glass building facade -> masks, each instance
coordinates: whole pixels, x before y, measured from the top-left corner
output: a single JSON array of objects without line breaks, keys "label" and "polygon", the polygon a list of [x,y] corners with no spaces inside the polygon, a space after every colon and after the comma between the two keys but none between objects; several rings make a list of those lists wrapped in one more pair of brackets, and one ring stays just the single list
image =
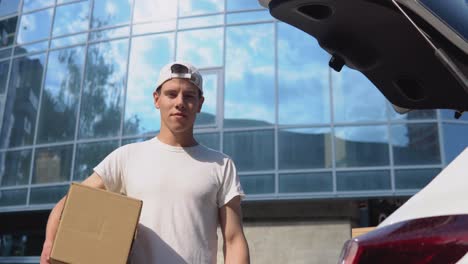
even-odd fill
[{"label": "glass building facade", "polygon": [[[276,20],[254,0],[78,0],[0,0],[0,213],[22,213],[34,210],[49,210],[67,191],[70,181],[80,181],[92,173],[92,168],[112,150],[122,145],[147,139],[156,135],[159,128],[159,114],[153,105],[152,94],[159,70],[165,64],[174,60],[190,61],[201,69],[205,82],[205,104],[196,121],[196,138],[202,144],[230,155],[235,161],[248,200],[383,197],[412,195],[423,187],[445,166],[468,145],[468,116],[454,121],[452,111],[416,111],[403,115],[396,114],[383,96],[362,74],[345,67],[339,74],[328,68],[329,55],[320,49],[315,39],[299,30]],[[0,262],[12,263],[11,256],[36,256],[41,253],[21,246],[34,235],[20,235],[0,225]]]}]

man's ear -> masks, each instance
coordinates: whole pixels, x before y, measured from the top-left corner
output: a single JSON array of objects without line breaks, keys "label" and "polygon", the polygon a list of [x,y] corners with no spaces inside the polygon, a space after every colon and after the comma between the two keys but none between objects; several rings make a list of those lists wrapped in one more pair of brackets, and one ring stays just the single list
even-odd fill
[{"label": "man's ear", "polygon": [[160,98],[160,94],[156,91],[154,91],[153,94],[154,104],[157,109],[160,109],[159,100]]},{"label": "man's ear", "polygon": [[203,95],[199,100],[200,104],[199,102],[199,107],[197,112],[200,113],[202,108],[202,106],[204,102],[205,97],[204,99]]}]

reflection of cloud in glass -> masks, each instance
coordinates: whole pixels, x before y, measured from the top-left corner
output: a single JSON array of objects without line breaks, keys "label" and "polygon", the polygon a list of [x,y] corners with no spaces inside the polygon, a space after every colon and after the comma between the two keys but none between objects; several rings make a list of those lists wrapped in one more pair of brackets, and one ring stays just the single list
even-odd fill
[{"label": "reflection of cloud in glass", "polygon": [[210,29],[206,29],[178,32],[177,53],[177,60],[189,61],[199,68],[220,66],[222,65],[223,49],[223,28],[214,28]]},{"label": "reflection of cloud in glass", "polygon": [[225,8],[229,11],[239,10],[256,9],[263,8],[259,3],[258,1],[244,0],[227,0],[227,8]]},{"label": "reflection of cloud in glass", "polygon": [[360,72],[344,67],[340,73],[332,72],[333,82],[333,93],[335,120],[337,122],[368,121],[383,121],[387,119],[386,114],[386,99],[376,87]]},{"label": "reflection of cloud in glass", "polygon": [[92,21],[92,27],[95,28],[125,23],[128,23],[130,19],[130,15],[131,7],[132,0],[101,0],[97,1],[94,1],[94,5]]},{"label": "reflection of cloud in glass", "polygon": [[264,24],[230,27],[226,28],[226,52],[225,97],[225,118],[245,118],[264,121],[274,123],[274,49],[270,47],[273,42],[273,24]]},{"label": "reflection of cloud in glass", "polygon": [[[53,5],[54,4],[54,0],[24,0],[23,7],[23,12],[44,7]],[[11,0],[7,0],[9,1]]]},{"label": "reflection of cloud in glass", "polygon": [[[173,60],[174,42],[174,34],[161,34],[159,35],[146,36],[133,38],[129,69],[129,78],[127,90],[125,117],[125,134],[139,134],[158,130],[160,125],[160,120],[159,111],[154,107],[152,94],[155,88],[155,84],[160,70],[166,63]],[[131,120],[138,120],[139,124],[138,128],[131,128],[126,124]]]},{"label": "reflection of cloud in glass", "polygon": [[164,20],[168,19],[175,18],[177,14],[177,1],[157,0],[139,0],[135,2],[134,9],[134,22],[155,21]]},{"label": "reflection of cloud in glass", "polygon": [[89,13],[89,1],[83,2],[56,7],[56,10],[53,29],[53,35],[55,36],[83,31],[88,28],[89,20],[88,21]]},{"label": "reflection of cloud in glass", "polygon": [[393,146],[397,146],[402,147],[407,146],[409,143],[409,137],[408,133],[409,133],[407,125],[393,125],[391,128],[391,143]]},{"label": "reflection of cloud in glass", "polygon": [[215,115],[216,113],[216,104],[217,100],[216,95],[218,83],[218,78],[217,74],[203,74],[203,94],[205,98],[202,109],[202,112],[207,113],[209,113]]},{"label": "reflection of cloud in glass", "polygon": [[20,44],[46,38],[49,36],[49,32],[51,24],[52,9],[46,9],[46,10],[24,15],[21,18],[17,42]]},{"label": "reflection of cloud in glass", "polygon": [[179,14],[182,16],[196,15],[203,14],[220,12],[224,11],[224,1],[214,0],[179,0]]},{"label": "reflection of cloud in glass", "polygon": [[197,28],[204,27],[220,25],[224,24],[224,15],[220,14],[221,15],[214,15],[199,17],[182,18],[178,20],[178,28],[181,29]]},{"label": "reflection of cloud in glass", "polygon": [[328,123],[330,121],[329,76],[329,71],[327,65],[329,55],[322,50],[318,45],[315,39],[303,32],[289,25],[282,23],[278,23],[278,70],[279,92],[279,122],[282,124]]},{"label": "reflection of cloud in glass", "polygon": [[342,127],[337,127],[335,130],[335,136],[338,138],[349,141],[365,142],[369,142],[386,143],[389,139],[388,134],[388,130],[387,126],[379,125],[374,126],[364,126]]}]

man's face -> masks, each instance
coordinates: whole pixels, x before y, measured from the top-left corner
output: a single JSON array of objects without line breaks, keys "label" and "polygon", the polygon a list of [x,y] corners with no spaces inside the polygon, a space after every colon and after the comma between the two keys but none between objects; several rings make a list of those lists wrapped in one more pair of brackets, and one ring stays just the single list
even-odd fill
[{"label": "man's face", "polygon": [[196,86],[186,79],[172,79],[164,83],[161,87],[159,93],[155,91],[153,94],[155,107],[160,110],[161,118],[161,126],[167,128],[174,133],[186,132],[188,130],[192,130],[196,118],[196,114],[200,112],[204,99],[205,98],[199,96],[200,92]]}]

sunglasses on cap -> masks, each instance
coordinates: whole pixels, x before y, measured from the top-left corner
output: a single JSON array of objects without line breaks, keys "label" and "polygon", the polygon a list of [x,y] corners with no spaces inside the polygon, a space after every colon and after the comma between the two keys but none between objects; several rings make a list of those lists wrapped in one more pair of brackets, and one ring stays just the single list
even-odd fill
[{"label": "sunglasses on cap", "polygon": [[192,73],[189,69],[189,68],[184,65],[180,64],[175,64],[170,67],[171,72],[171,78],[180,78],[191,79],[189,80],[195,84],[195,85],[199,87],[200,85],[201,76],[198,72]]}]

